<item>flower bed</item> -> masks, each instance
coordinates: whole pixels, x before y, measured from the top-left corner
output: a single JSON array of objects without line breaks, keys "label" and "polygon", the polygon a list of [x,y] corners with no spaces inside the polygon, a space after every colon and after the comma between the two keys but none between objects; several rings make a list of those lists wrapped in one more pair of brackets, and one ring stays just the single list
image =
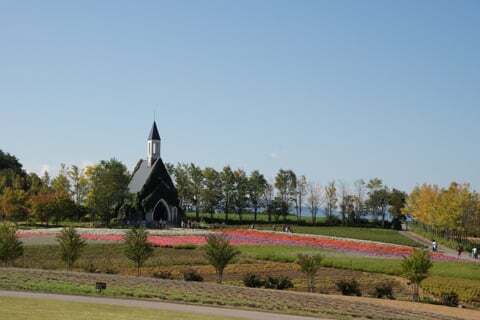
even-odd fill
[{"label": "flower bed", "polygon": [[[413,249],[407,246],[387,244],[367,241],[344,239],[322,236],[310,236],[242,229],[224,231],[234,245],[264,245],[299,246],[311,247],[359,254],[368,256],[391,257],[397,258],[410,255]],[[178,230],[172,233],[157,231],[150,232],[149,240],[153,245],[161,247],[182,245],[187,244],[202,245],[206,242],[204,234],[196,234],[189,230]],[[82,238],[91,241],[104,241],[121,242],[124,238],[125,230],[93,229],[79,229]],[[60,230],[22,230],[18,231],[18,236],[25,239],[39,237],[52,237],[57,236]],[[439,253],[432,253],[433,260],[453,260],[456,258]]]}]

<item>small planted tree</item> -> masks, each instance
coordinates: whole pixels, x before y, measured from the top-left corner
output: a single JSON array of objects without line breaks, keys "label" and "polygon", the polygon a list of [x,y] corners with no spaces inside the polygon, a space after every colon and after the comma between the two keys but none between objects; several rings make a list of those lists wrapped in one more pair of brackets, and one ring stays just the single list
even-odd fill
[{"label": "small planted tree", "polygon": [[315,284],[315,277],[318,271],[321,266],[321,261],[323,260],[323,256],[318,254],[314,255],[298,254],[297,264],[300,266],[301,272],[305,274],[307,278],[307,286],[309,292],[314,292]]},{"label": "small planted tree", "polygon": [[23,247],[22,242],[18,240],[16,233],[16,228],[13,224],[3,223],[0,226],[0,261],[6,266],[7,266],[17,259],[23,255]]},{"label": "small planted tree", "polygon": [[402,269],[402,273],[404,277],[408,279],[413,287],[412,299],[417,302],[419,298],[419,288],[422,281],[428,277],[430,268],[433,266],[431,259],[427,251],[418,249],[415,249],[409,257],[405,257],[401,265]]},{"label": "small planted tree", "polygon": [[211,234],[206,237],[207,243],[205,247],[205,255],[210,264],[215,268],[217,276],[217,282],[222,283],[223,279],[223,275],[225,267],[238,255],[239,255],[239,251],[231,245],[228,239],[225,235],[221,234]]},{"label": "small planted tree", "polygon": [[137,276],[141,276],[141,269],[147,260],[152,256],[153,252],[153,247],[148,241],[148,233],[145,229],[141,228],[135,228],[128,231],[125,236],[125,247],[124,252],[127,258],[132,261],[135,265],[137,269]]},{"label": "small planted tree", "polygon": [[86,245],[85,240],[81,239],[80,234],[76,231],[74,227],[65,227],[57,237],[57,241],[59,245],[61,258],[65,264],[67,270],[71,270],[71,269],[80,256],[83,249]]}]

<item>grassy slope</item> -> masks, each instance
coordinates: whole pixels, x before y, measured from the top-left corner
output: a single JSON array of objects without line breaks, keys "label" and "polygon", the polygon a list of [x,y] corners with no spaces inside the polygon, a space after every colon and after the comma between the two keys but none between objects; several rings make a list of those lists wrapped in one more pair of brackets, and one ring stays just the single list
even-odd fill
[{"label": "grassy slope", "polygon": [[222,317],[196,315],[187,313],[180,313],[162,310],[156,310],[140,308],[94,304],[75,302],[70,302],[41,299],[0,297],[1,320],[61,320],[65,319],[74,320],[97,319],[108,320],[128,320],[132,319],[151,320],[182,320],[235,319]]},{"label": "grassy slope", "polygon": [[348,238],[364,240],[376,241],[380,242],[411,246],[419,246],[418,243],[404,236],[395,230],[376,228],[341,227],[297,226],[293,228],[295,233],[322,235]]}]

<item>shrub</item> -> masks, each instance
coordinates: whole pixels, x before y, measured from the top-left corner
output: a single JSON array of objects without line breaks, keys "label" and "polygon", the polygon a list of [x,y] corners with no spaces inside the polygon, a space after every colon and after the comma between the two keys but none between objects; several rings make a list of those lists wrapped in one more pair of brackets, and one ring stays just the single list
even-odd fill
[{"label": "shrub", "polygon": [[59,245],[60,249],[60,254],[62,259],[66,267],[69,271],[80,256],[81,252],[86,245],[85,241],[82,239],[74,227],[68,227],[63,229],[56,239]]},{"label": "shrub", "polygon": [[297,264],[301,267],[301,272],[305,274],[307,278],[307,285],[309,292],[313,292],[315,283],[315,277],[321,265],[323,257],[322,255],[309,255],[299,254],[298,257]]},{"label": "shrub", "polygon": [[445,292],[441,294],[440,300],[441,304],[446,306],[457,307],[459,304],[459,299],[458,294],[452,291],[448,292]]},{"label": "shrub", "polygon": [[11,224],[2,223],[4,224],[0,224],[0,261],[7,265],[8,265],[23,255],[23,247],[22,242],[18,240],[16,233],[16,227]]},{"label": "shrub", "polygon": [[90,273],[97,273],[99,272],[95,265],[93,263],[89,263],[85,265],[84,264],[83,269],[84,271]]},{"label": "shrub", "polygon": [[385,282],[383,283],[377,284],[374,289],[374,293],[373,295],[377,298],[383,298],[394,299],[393,287],[391,283],[389,282]]},{"label": "shrub", "polygon": [[268,289],[272,289],[283,290],[291,288],[293,288],[293,284],[291,280],[287,277],[283,277],[283,276],[277,278],[269,276],[266,280],[264,286]]},{"label": "shrub", "polygon": [[198,247],[196,245],[192,244],[180,244],[182,245],[178,245],[173,247],[174,249],[187,250],[194,250]]},{"label": "shrub", "polygon": [[192,269],[193,270],[186,270],[183,274],[185,282],[186,281],[201,282],[204,280],[203,278],[197,271]]},{"label": "shrub", "polygon": [[255,274],[248,274],[244,277],[243,282],[246,287],[255,288],[259,288],[264,286],[265,284],[265,280],[264,280],[259,276]]},{"label": "shrub", "polygon": [[160,279],[164,279],[171,280],[173,279],[173,276],[171,272],[167,271],[161,271],[159,272],[155,272],[153,275],[153,277]]},{"label": "shrub", "polygon": [[355,279],[350,279],[352,280],[341,280],[336,282],[336,286],[339,291],[344,295],[346,295],[353,296],[351,295],[362,296],[359,284]]},{"label": "shrub", "polygon": [[217,282],[221,283],[223,279],[223,273],[225,268],[240,252],[230,244],[230,242],[226,236],[222,234],[211,234],[206,237],[207,244],[205,246],[205,255],[209,263],[215,268],[217,275]]},{"label": "shrub", "polygon": [[148,241],[148,233],[142,228],[139,229],[135,228],[128,231],[125,236],[125,250],[124,250],[126,257],[134,263],[137,269],[137,276],[140,276],[141,272],[141,268],[147,260],[151,257],[153,253],[153,249],[152,245]]}]

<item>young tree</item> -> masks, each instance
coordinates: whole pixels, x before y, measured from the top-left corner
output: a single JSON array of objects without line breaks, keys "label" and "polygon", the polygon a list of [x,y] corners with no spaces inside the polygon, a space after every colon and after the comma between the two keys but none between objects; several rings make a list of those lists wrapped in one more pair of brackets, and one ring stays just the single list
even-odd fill
[{"label": "young tree", "polygon": [[223,275],[225,267],[240,253],[236,248],[231,245],[229,239],[225,235],[221,234],[211,234],[206,237],[207,243],[205,247],[205,255],[209,263],[215,268],[217,276],[217,282],[222,283],[223,279]]},{"label": "young tree", "polygon": [[308,194],[307,199],[312,217],[312,224],[315,225],[316,223],[316,219],[319,207],[320,207],[322,196],[322,189],[320,185],[315,183],[309,183],[307,189]]},{"label": "young tree", "polygon": [[0,261],[6,266],[7,266],[17,259],[23,255],[23,247],[22,242],[18,240],[16,233],[16,229],[15,225],[7,223],[2,223],[0,226]]},{"label": "young tree", "polygon": [[72,227],[65,227],[61,232],[56,239],[59,245],[60,249],[60,254],[62,259],[65,264],[67,270],[71,270],[71,269],[76,261],[80,256],[83,249],[86,245],[86,242],[82,239],[76,230]]},{"label": "young tree", "polygon": [[331,218],[333,217],[333,213],[337,206],[337,200],[338,202],[336,185],[335,181],[330,181],[325,188],[325,209],[327,217],[327,218]]},{"label": "young tree", "polygon": [[148,233],[145,229],[141,228],[135,228],[128,231],[125,236],[125,247],[124,252],[127,258],[132,261],[135,265],[137,269],[137,276],[141,276],[141,268],[145,263],[153,254],[153,247],[148,241]]},{"label": "young tree", "polygon": [[317,255],[313,255],[299,254],[298,256],[297,263],[300,267],[301,272],[305,274],[307,278],[307,285],[309,292],[314,292],[315,284],[315,277],[318,271],[321,266],[321,261],[323,260],[323,256],[318,254]]},{"label": "young tree", "polygon": [[405,278],[409,280],[413,287],[413,292],[412,297],[414,301],[418,301],[419,295],[419,287],[422,281],[428,277],[430,268],[433,266],[431,259],[428,252],[426,250],[414,249],[413,253],[409,257],[405,257],[401,264],[402,272]]},{"label": "young tree", "polygon": [[191,194],[192,198],[192,202],[195,207],[196,219],[199,220],[199,204],[201,195],[203,179],[204,179],[202,171],[200,167],[196,166],[195,166],[192,162],[188,168],[188,174],[192,185]]}]

